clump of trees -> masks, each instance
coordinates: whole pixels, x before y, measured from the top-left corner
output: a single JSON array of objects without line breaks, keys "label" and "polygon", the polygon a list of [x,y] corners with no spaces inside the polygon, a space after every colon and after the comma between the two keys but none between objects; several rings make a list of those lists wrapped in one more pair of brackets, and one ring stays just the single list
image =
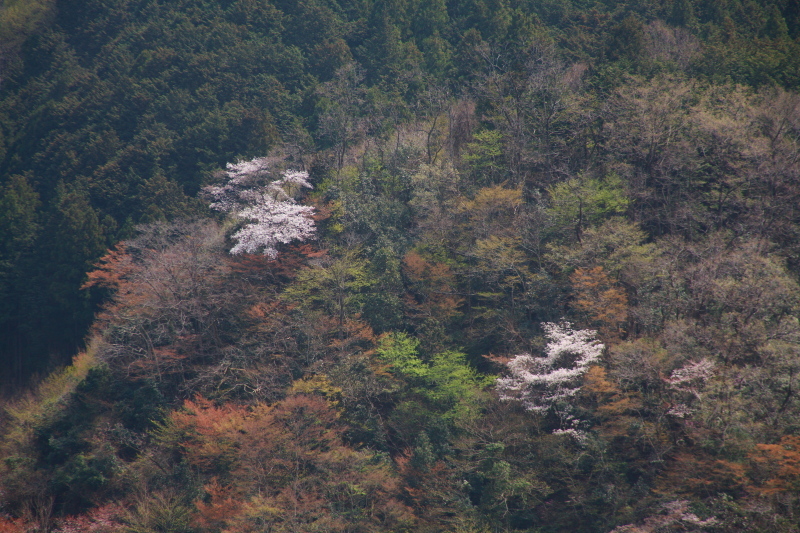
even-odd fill
[{"label": "clump of trees", "polygon": [[270,531],[792,531],[796,530],[800,349],[797,217],[800,123],[797,89],[797,14],[790,4],[674,2],[598,3],[591,12],[576,3],[452,2],[405,3],[151,2],[62,2],[0,7],[0,356],[17,384],[78,354],[74,361],[5,400],[0,421],[0,531],[234,532]]},{"label": "clump of trees", "polygon": [[314,207],[298,205],[293,196],[303,188],[313,188],[308,181],[308,172],[285,171],[280,178],[265,185],[258,182],[268,175],[269,163],[265,158],[258,158],[251,161],[229,164],[226,172],[227,182],[220,186],[208,186],[203,190],[212,201],[211,208],[250,222],[233,234],[231,238],[239,242],[230,250],[231,254],[252,253],[261,250],[267,256],[274,259],[277,255],[276,247],[279,243],[288,244],[294,241],[304,241],[314,237],[315,230],[312,218],[314,211]]},{"label": "clump of trees", "polygon": [[[573,330],[570,323],[546,323],[542,326],[549,341],[543,357],[534,357],[529,354],[516,355],[507,364],[511,376],[499,378],[496,385],[500,400],[513,400],[522,402],[526,410],[542,413],[551,411],[558,417],[561,426],[558,431],[579,435],[577,427],[581,421],[573,416],[570,403],[580,390],[580,386],[584,376],[591,366],[598,363],[605,346],[601,343],[595,340],[596,332],[591,330]],[[683,382],[678,377],[676,382]]]}]

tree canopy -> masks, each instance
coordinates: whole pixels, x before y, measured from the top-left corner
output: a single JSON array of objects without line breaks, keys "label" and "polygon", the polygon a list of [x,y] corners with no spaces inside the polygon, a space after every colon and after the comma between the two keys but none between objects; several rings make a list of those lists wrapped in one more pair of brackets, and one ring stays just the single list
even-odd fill
[{"label": "tree canopy", "polygon": [[786,1],[382,0],[177,0],[4,0],[0,10],[0,531],[152,533],[347,532],[491,532],[797,531],[800,421],[800,8]]}]

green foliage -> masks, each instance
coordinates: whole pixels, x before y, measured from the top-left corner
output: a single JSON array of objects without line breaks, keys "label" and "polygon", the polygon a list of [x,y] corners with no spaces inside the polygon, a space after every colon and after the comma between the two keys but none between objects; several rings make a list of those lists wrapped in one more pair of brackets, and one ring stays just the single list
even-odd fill
[{"label": "green foliage", "polygon": [[24,0],[5,0],[0,6],[0,49],[4,56],[2,60],[6,69],[14,60],[14,55],[19,53],[19,49],[25,39],[35,34],[51,21],[54,11],[55,2],[51,0],[28,1]]},{"label": "green foliage", "polygon": [[499,442],[490,442],[475,457],[477,466],[468,479],[472,499],[477,501],[477,507],[488,524],[504,523],[508,527],[515,522],[524,522],[526,510],[541,502],[542,498],[551,492],[548,486],[533,473],[514,472],[514,466],[508,461],[504,459],[505,445]]},{"label": "green foliage", "polygon": [[131,510],[125,515],[125,533],[192,533],[198,530],[192,525],[192,508],[190,503],[181,495],[169,492],[142,495]]},{"label": "green foliage", "polygon": [[369,292],[363,296],[363,315],[374,331],[379,334],[400,327],[403,322],[403,311],[400,296],[403,290],[401,276],[400,261],[394,249],[388,246],[377,249],[372,256],[368,269],[370,279],[374,280]]},{"label": "green foliage", "polygon": [[412,379],[423,379],[430,372],[430,367],[423,362],[417,355],[418,341],[405,334],[394,334],[384,337],[377,351],[378,356],[390,365],[393,371],[397,372]]},{"label": "green foliage", "polygon": [[12,176],[3,189],[0,198],[0,211],[2,218],[0,222],[0,234],[3,238],[0,244],[1,263],[4,269],[10,268],[20,260],[20,256],[30,251],[38,232],[37,212],[40,203],[38,195],[24,176]]},{"label": "green foliage", "polygon": [[[470,0],[306,1],[5,0],[0,6],[0,376],[7,401],[0,422],[0,530],[153,532],[352,531],[790,531],[796,529],[800,351],[800,234],[798,230],[800,109],[800,12],[792,2],[641,1],[614,2]],[[318,240],[283,250],[277,259],[227,255],[222,225],[203,218],[202,202],[192,198],[227,162],[267,156],[277,169],[308,169],[315,190],[304,201],[315,206]],[[549,434],[553,420],[497,398],[490,386],[514,354],[541,352],[541,322],[564,319],[599,331],[609,352],[583,379],[573,399],[586,431]],[[13,387],[64,362],[83,345],[88,330],[91,352],[49,377],[28,397]]]},{"label": "green foliage", "polygon": [[[448,423],[469,418],[476,415],[484,396],[481,391],[493,380],[478,373],[467,361],[463,353],[450,351],[434,354],[429,361],[424,361],[417,353],[419,342],[403,333],[391,333],[382,338],[376,350],[379,359],[389,365],[390,372],[409,383],[412,402],[416,399],[423,400],[422,408],[436,412]],[[417,413],[411,416],[425,416],[417,406],[407,403],[399,409]]]},{"label": "green foliage", "polygon": [[[13,176],[0,193],[0,300],[6,302],[0,314],[0,324],[14,324],[19,318],[23,289],[25,282],[25,268],[30,265],[30,259],[34,252],[34,247],[40,229],[38,209],[40,204],[38,195],[24,176]],[[12,359],[13,370],[9,373],[19,380],[26,369],[21,357],[18,355]]]},{"label": "green foliage", "polygon": [[[166,5],[151,1],[3,1],[0,28],[3,77],[0,98],[0,180],[4,187],[22,174],[42,201],[37,217],[41,225],[56,208],[60,182],[82,189],[102,225],[106,244],[127,236],[131,223],[172,219],[197,212],[189,200],[213,171],[229,161],[277,151],[302,165],[314,149],[312,139],[333,150],[338,171],[351,162],[349,152],[373,134],[387,142],[397,132],[393,153],[397,154],[402,128],[428,90],[447,87],[451,94],[464,94],[482,113],[465,121],[449,115],[449,147],[455,168],[468,169],[477,187],[510,179],[526,185],[526,195],[589,168],[605,138],[598,135],[601,94],[582,94],[582,82],[602,91],[623,84],[631,71],[646,75],[663,70],[718,81],[727,79],[756,86],[774,83],[790,88],[798,86],[797,9],[773,2],[715,5],[693,2],[598,3],[589,13],[581,2],[518,3],[499,1],[338,3],[308,2],[179,2]],[[18,364],[46,351],[66,352],[84,332],[87,320],[51,308],[53,300],[40,294],[22,295],[2,290],[3,309],[17,309],[20,316],[63,316],[71,323],[55,326],[47,347],[30,338],[19,321],[7,320],[6,356],[15,363],[19,380],[45,363]],[[404,236],[409,223],[402,193],[385,190],[369,199],[360,191],[346,208],[357,224],[368,223],[375,234],[388,233],[390,242]],[[46,278],[70,279],[76,288],[70,265],[36,259]],[[383,230],[382,217],[396,218],[396,233]],[[89,244],[95,240],[94,228],[77,227]],[[410,176],[390,169],[388,182]],[[379,329],[397,326],[396,316],[383,322]],[[379,148],[382,165],[391,159]],[[66,335],[65,330],[78,328],[80,335]],[[429,164],[436,159],[427,145]],[[16,286],[35,283],[21,278]]]},{"label": "green foliage", "polygon": [[280,531],[290,530],[297,525],[312,528],[325,524],[337,524],[335,531],[346,531],[348,526],[370,531],[403,530],[410,521],[403,506],[394,497],[394,484],[390,473],[379,456],[350,448],[341,442],[341,430],[332,406],[319,397],[297,394],[271,406],[258,405],[249,410],[230,404],[217,407],[202,398],[185,402],[183,410],[173,412],[159,430],[159,438],[164,444],[176,448],[205,479],[216,476],[204,487],[209,499],[196,503],[195,523],[202,527],[225,526],[235,531],[247,531],[258,526],[268,526]]},{"label": "green foliage", "polygon": [[474,135],[474,140],[467,144],[467,152],[463,159],[472,167],[472,171],[478,175],[481,183],[491,184],[497,181],[504,166],[502,158],[503,152],[502,144],[503,136],[502,132],[494,130],[484,130]]},{"label": "green foliage", "polygon": [[2,465],[2,487],[7,495],[6,504],[15,511],[33,504],[47,492],[51,495],[56,506],[66,512],[75,512],[87,507],[93,497],[104,493],[110,479],[116,472],[118,462],[113,449],[107,444],[94,445],[91,436],[97,418],[104,410],[98,398],[89,398],[84,395],[84,383],[95,370],[95,359],[93,354],[82,354],[74,359],[73,365],[53,374],[39,386],[37,391],[24,399],[5,408],[8,418],[0,448],[5,459]]},{"label": "green foliage", "polygon": [[580,240],[585,227],[594,225],[609,217],[622,214],[628,209],[629,201],[625,189],[625,185],[621,178],[615,174],[611,174],[601,179],[581,177],[568,180],[557,184],[548,189],[550,200],[550,212],[557,227],[566,229],[572,226],[576,240]]},{"label": "green foliage", "polygon": [[305,268],[298,273],[296,283],[287,289],[287,297],[305,306],[314,307],[319,307],[337,317],[341,328],[347,318],[360,312],[361,308],[363,293],[371,284],[366,269],[367,263],[360,255],[357,250],[349,250],[341,258],[327,257],[316,265]]}]

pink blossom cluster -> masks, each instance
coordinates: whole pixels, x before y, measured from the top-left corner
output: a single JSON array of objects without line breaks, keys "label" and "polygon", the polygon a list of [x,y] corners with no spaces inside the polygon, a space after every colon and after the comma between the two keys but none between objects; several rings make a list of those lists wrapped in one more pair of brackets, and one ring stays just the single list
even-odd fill
[{"label": "pink blossom cluster", "polygon": [[261,252],[272,258],[277,256],[277,245],[312,239],[315,233],[315,226],[312,217],[315,208],[297,204],[294,198],[303,188],[313,188],[309,182],[307,171],[285,170],[280,179],[268,182],[270,161],[266,158],[256,158],[250,161],[228,164],[226,172],[228,180],[223,186],[206,186],[203,191],[211,201],[210,207],[215,210],[231,213],[233,217],[250,221],[232,235],[237,244],[230,250],[231,254]]},{"label": "pink blossom cluster", "polygon": [[313,207],[297,205],[293,202],[285,201],[281,202],[265,197],[261,203],[238,212],[237,217],[253,221],[234,233],[232,238],[239,242],[230,250],[230,254],[249,253],[254,253],[262,247],[264,254],[272,258],[277,256],[276,246],[280,243],[287,244],[294,241],[304,241],[313,237],[315,232],[314,222],[311,218],[314,211]]},{"label": "pink blossom cluster", "polygon": [[714,375],[715,363],[705,358],[697,362],[688,363],[684,367],[674,370],[671,375],[666,381],[671,387],[677,390],[684,390],[687,385],[694,383],[705,382]]},{"label": "pink blossom cluster", "polygon": [[263,183],[269,176],[269,158],[256,158],[251,160],[237,163],[228,163],[225,174],[229,180],[222,186],[207,186],[202,190],[211,201],[210,208],[224,212],[234,212],[258,201],[261,191],[264,187]]}]

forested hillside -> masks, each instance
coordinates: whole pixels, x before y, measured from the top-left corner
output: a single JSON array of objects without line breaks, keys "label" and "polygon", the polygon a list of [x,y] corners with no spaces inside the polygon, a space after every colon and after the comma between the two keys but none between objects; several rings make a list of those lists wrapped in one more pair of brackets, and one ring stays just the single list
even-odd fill
[{"label": "forested hillside", "polygon": [[6,0],[0,3],[0,385],[0,532],[517,532],[797,531],[800,475],[800,5],[790,1],[653,0],[649,2],[472,0],[307,0]]}]

